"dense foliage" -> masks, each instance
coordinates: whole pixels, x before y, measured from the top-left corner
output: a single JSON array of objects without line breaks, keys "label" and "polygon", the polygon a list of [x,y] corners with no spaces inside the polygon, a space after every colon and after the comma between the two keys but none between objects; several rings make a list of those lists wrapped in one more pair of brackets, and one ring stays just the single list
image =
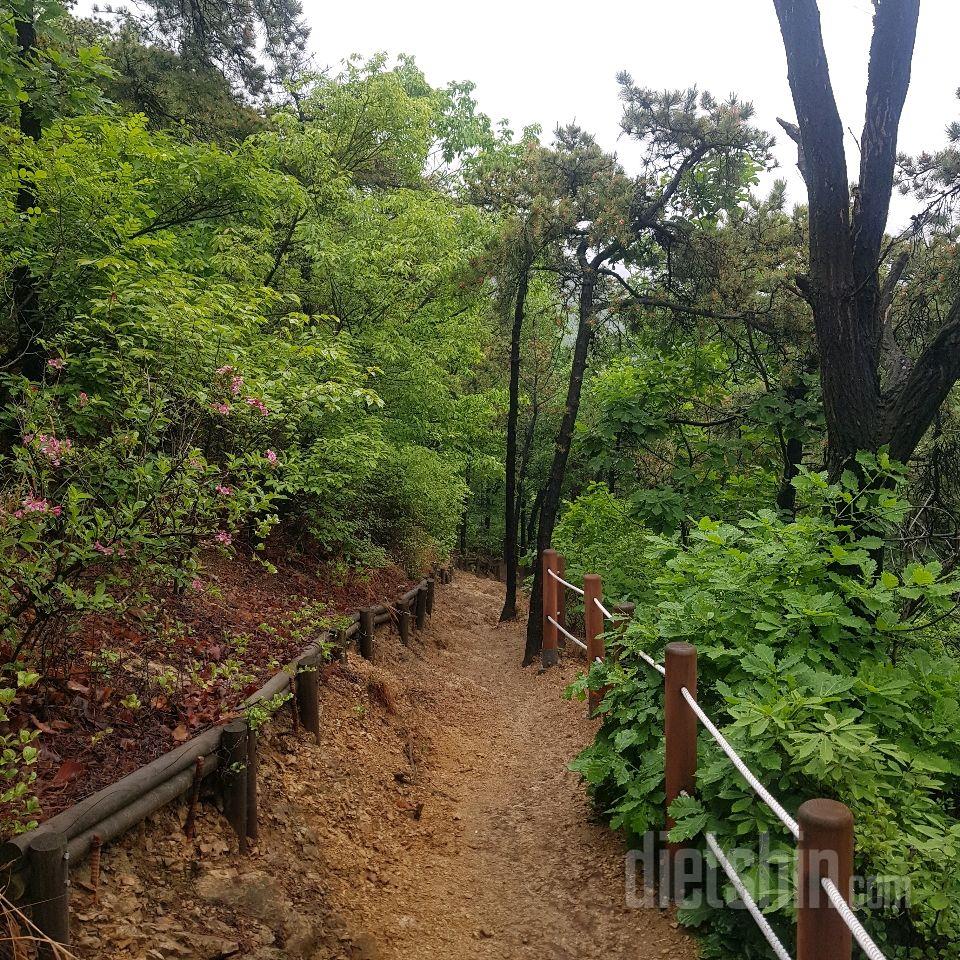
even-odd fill
[{"label": "dense foliage", "polygon": [[[868,926],[890,957],[938,957],[958,935],[960,892],[950,865],[960,833],[955,803],[960,773],[956,693],[960,667],[943,614],[950,614],[958,585],[937,560],[878,566],[879,533],[904,516],[907,508],[890,488],[858,501],[856,523],[842,520],[857,493],[852,475],[848,486],[827,484],[822,474],[804,474],[796,481],[805,509],[791,521],[762,509],[733,522],[702,519],[685,541],[651,532],[611,540],[606,527],[622,509],[603,491],[592,493],[589,513],[604,518],[604,528],[594,528],[571,510],[565,534],[571,547],[583,545],[590,568],[608,574],[611,589],[638,600],[636,618],[615,645],[616,657],[579,685],[609,686],[602,732],[574,764],[614,823],[635,837],[664,826],[662,681],[635,653],[640,649],[662,660],[664,644],[677,640],[695,643],[699,657],[699,700],[738,752],[790,811],[814,795],[840,799],[852,808],[857,824],[857,875],[901,884],[883,911],[868,911]],[[794,876],[771,865],[793,862],[793,841],[710,739],[701,738],[697,799],[676,801],[674,838],[688,840],[709,829],[727,846],[757,850],[757,836],[770,832],[770,859],[758,855],[745,874],[756,897],[778,920],[783,942],[790,942]],[[726,956],[724,943],[743,943],[738,955],[765,957],[766,945],[742,913],[693,909],[681,912],[688,923],[709,921],[706,956]],[[864,466],[875,479],[890,476],[865,457]],[[922,609],[923,615],[904,622],[903,609]]]}]

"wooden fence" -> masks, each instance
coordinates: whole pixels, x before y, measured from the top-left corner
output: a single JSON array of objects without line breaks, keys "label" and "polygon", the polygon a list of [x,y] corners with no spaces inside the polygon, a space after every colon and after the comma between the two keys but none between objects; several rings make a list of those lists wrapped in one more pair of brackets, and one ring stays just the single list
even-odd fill
[{"label": "wooden fence", "polygon": [[[636,651],[641,659],[664,678],[665,818],[668,830],[674,825],[668,809],[678,797],[696,794],[699,722],[721,748],[737,772],[783,824],[797,844],[796,933],[796,960],[851,960],[854,939],[870,960],[886,959],[854,914],[851,906],[854,852],[854,819],[847,805],[824,797],[807,800],[793,818],[753,774],[697,702],[697,650],[687,642],[667,643],[663,665],[642,651]],[[543,667],[556,663],[561,636],[585,651],[591,664],[604,659],[604,620],[616,631],[622,631],[633,612],[633,604],[605,607],[600,576],[586,573],[582,587],[565,580],[566,562],[553,548],[542,553],[543,599]],[[690,867],[701,855],[691,841],[666,844],[660,866],[660,880],[672,899],[681,900],[688,882],[699,872]],[[720,847],[715,836],[708,832],[703,837],[778,960],[793,960]],[[569,589],[583,598],[585,637],[583,641],[569,630],[566,620],[566,593]],[[605,691],[591,691],[588,710],[591,716],[601,704]]]},{"label": "wooden fence", "polygon": [[[258,835],[258,727],[248,721],[252,710],[289,691],[293,722],[320,739],[319,667],[323,648],[332,643],[337,656],[344,658],[352,640],[363,657],[373,660],[377,627],[395,623],[402,643],[408,643],[414,629],[423,630],[433,609],[436,583],[449,583],[453,577],[450,568],[441,568],[401,596],[393,605],[372,605],[350,615],[347,626],[322,635],[243,703],[241,709],[245,716],[208,729],[167,753],[0,847],[0,869],[5,870],[7,898],[26,907],[36,928],[55,943],[69,946],[69,870],[91,854],[99,858],[102,845],[114,840],[168,804],[189,793],[191,800],[185,830],[190,833],[203,782],[214,778],[214,791],[222,797],[224,814],[237,836],[241,854]],[[54,956],[52,949],[41,947],[41,955]]]}]

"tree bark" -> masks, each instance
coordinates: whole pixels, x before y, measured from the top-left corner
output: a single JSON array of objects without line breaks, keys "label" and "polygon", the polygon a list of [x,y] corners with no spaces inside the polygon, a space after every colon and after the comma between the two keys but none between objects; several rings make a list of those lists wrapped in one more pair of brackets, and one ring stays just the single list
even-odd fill
[{"label": "tree bark", "polygon": [[534,568],[523,665],[529,665],[538,657],[542,643],[542,575],[540,559],[544,550],[550,546],[559,509],[566,471],[595,322],[595,295],[599,256],[593,263],[582,265],[578,315],[578,326],[564,412],[556,440],[551,468],[544,490],[537,536],[537,558]]},{"label": "tree bark", "polygon": [[788,73],[799,125],[799,140],[809,197],[809,277],[800,278],[813,311],[820,352],[820,374],[827,431],[827,468],[834,480],[861,450],[875,451],[887,443],[896,459],[906,460],[913,452],[960,373],[960,359],[955,355],[960,323],[948,323],[916,363],[905,383],[892,394],[881,389],[880,365],[884,320],[883,296],[879,280],[884,234],[892,191],[899,122],[909,84],[920,0],[886,0],[876,5],[870,55],[859,181],[851,211],[842,125],[831,85],[816,0],[774,0],[787,57]]},{"label": "tree bark", "polygon": [[519,512],[517,508],[517,433],[519,414],[519,389],[521,354],[521,342],[527,295],[529,287],[529,257],[524,257],[517,280],[511,336],[509,394],[506,446],[505,496],[504,500],[505,522],[503,553],[505,568],[506,592],[504,605],[500,615],[501,622],[517,619],[517,595],[519,535]]}]

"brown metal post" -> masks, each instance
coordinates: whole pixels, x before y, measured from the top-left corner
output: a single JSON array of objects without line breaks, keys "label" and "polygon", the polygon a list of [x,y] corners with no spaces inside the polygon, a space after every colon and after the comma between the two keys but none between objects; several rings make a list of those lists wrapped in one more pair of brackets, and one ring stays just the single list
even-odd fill
[{"label": "brown metal post", "polygon": [[853,861],[853,818],[850,810],[842,803],[828,799],[813,799],[802,804],[796,816],[801,830],[798,848],[799,872],[797,914],[797,960],[850,960],[852,953],[852,936],[841,916],[829,901],[820,883],[823,878],[831,879],[846,901],[850,902]]},{"label": "brown metal post", "polygon": [[240,854],[245,854],[247,850],[247,828],[247,722],[243,720],[236,720],[224,727],[221,739],[221,752],[222,756],[221,779],[223,795],[224,813],[238,837]]},{"label": "brown metal post", "polygon": [[428,616],[432,616],[433,612],[435,597],[435,579],[432,577],[427,579],[426,600],[426,612]]},{"label": "brown metal post", "polygon": [[[697,655],[695,646],[682,642],[667,644],[665,662],[665,783],[667,808],[682,792],[694,796],[697,764],[697,718],[681,693],[685,687],[695,700],[697,696]],[[669,843],[667,847],[667,883],[673,899],[678,900],[683,898],[682,882],[685,845]],[[668,830],[674,826],[674,821],[668,814],[667,819]]]},{"label": "brown metal post", "polygon": [[[28,854],[30,867],[29,893],[30,909],[33,922],[45,936],[55,943],[70,946],[69,919],[69,876],[67,853],[67,837],[62,832],[38,835],[31,843]],[[38,956],[47,960],[55,957],[56,953],[49,945],[39,944]]]},{"label": "brown metal post", "polygon": [[427,591],[426,584],[421,584],[417,591],[416,598],[415,617],[416,627],[418,631],[425,628],[427,616]]},{"label": "brown metal post", "polygon": [[558,632],[556,626],[548,620],[548,616],[556,619],[558,608],[558,585],[555,579],[550,575],[550,571],[558,572],[558,553],[551,548],[547,548],[543,553],[542,560],[542,590],[543,620],[541,662],[542,668],[546,669],[558,663]]},{"label": "brown metal post", "polygon": [[[567,628],[567,605],[566,588],[562,583],[557,583],[557,620],[560,625]],[[565,578],[566,574],[566,560],[564,556],[558,554],[557,561],[557,573],[561,578]],[[566,645],[562,634],[558,639],[561,645]]]},{"label": "brown metal post", "polygon": [[[602,637],[604,630],[603,615],[595,601],[602,601],[602,587],[601,576],[594,574],[586,574],[584,578],[584,606],[585,634],[588,662],[592,666],[596,659],[604,660],[605,646]],[[603,692],[591,690],[588,694],[588,712],[591,716],[603,698]]]},{"label": "brown metal post", "polygon": [[373,607],[368,607],[360,610],[360,629],[357,635],[357,640],[359,653],[367,660],[373,660],[373,650],[375,623],[375,616]]},{"label": "brown metal post", "polygon": [[308,732],[312,733],[316,742],[320,742],[319,676],[318,669],[320,658],[317,653],[301,661],[296,677],[296,688],[297,710],[303,726]]}]

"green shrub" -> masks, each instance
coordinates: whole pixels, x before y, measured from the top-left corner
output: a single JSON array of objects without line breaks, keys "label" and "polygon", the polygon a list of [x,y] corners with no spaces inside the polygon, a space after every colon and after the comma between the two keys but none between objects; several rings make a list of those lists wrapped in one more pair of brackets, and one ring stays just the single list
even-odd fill
[{"label": "green shrub", "polygon": [[[759,511],[732,525],[703,519],[683,545],[678,539],[647,534],[634,562],[637,617],[606,663],[578,682],[576,692],[609,684],[602,729],[574,764],[613,823],[634,837],[663,826],[661,679],[635,655],[641,650],[661,659],[666,643],[681,640],[696,644],[700,666],[699,701],[740,755],[789,811],[813,796],[837,798],[850,806],[856,820],[857,875],[899,878],[909,885],[909,900],[864,912],[866,926],[890,958],[937,958],[960,938],[960,880],[953,864],[960,849],[960,661],[951,652],[946,619],[960,585],[933,560],[880,570],[877,558],[884,542],[877,534],[903,514],[885,467],[865,457],[861,464],[871,480],[863,491],[851,475],[832,488],[816,473],[797,480],[810,509],[790,523],[771,511]],[[794,842],[706,734],[700,735],[698,798],[674,805],[676,840],[714,831],[725,847],[744,843],[769,830],[774,856],[790,857]],[[682,920],[703,926],[705,957],[765,958],[768,950],[743,911],[681,911]],[[792,939],[791,896],[767,903],[772,921],[787,943]],[[764,871],[755,865],[744,876],[758,900],[771,894]]]}]

